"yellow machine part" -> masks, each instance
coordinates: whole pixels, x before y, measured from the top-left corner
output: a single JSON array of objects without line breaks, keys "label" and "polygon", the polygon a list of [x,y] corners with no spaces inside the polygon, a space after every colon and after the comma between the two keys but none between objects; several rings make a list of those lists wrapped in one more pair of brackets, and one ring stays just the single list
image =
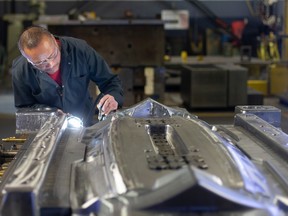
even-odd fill
[{"label": "yellow machine part", "polygon": [[270,66],[269,71],[269,75],[270,93],[272,95],[279,95],[285,92],[287,92],[288,88],[288,65],[282,64],[274,64]]},{"label": "yellow machine part", "polygon": [[267,80],[248,80],[247,83],[248,87],[249,87],[256,90],[257,91],[261,92],[262,93],[264,94],[262,95],[267,95],[268,93],[268,86],[267,82],[268,84]]}]

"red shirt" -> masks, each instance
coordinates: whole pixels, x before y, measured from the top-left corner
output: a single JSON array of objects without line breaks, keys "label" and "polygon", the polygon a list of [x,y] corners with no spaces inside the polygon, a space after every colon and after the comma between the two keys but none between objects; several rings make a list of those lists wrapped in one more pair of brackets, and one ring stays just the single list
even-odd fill
[{"label": "red shirt", "polygon": [[[52,74],[48,74],[49,76],[61,86],[62,86],[62,82],[61,77],[60,66],[59,68],[56,72]],[[56,39],[57,43],[59,46],[60,48],[60,40]]]},{"label": "red shirt", "polygon": [[52,74],[48,74],[49,76],[61,86],[62,84],[61,76],[60,69],[60,67],[56,72]]}]

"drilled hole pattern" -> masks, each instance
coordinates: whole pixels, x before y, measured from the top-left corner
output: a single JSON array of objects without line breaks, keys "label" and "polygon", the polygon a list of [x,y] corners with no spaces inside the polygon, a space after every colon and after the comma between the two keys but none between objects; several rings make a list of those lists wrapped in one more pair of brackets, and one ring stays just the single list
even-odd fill
[{"label": "drilled hole pattern", "polygon": [[200,155],[188,155],[184,156],[172,155],[155,155],[149,156],[151,155],[146,155],[146,158],[148,163],[148,167],[153,170],[157,170],[178,169],[186,165],[193,165],[201,169],[208,169],[208,166],[204,160]]},{"label": "drilled hole pattern", "polygon": [[179,169],[186,165],[193,165],[201,169],[208,169],[208,165],[206,163],[204,159],[200,154],[200,149],[193,147],[189,147],[189,154],[185,155],[177,155],[172,147],[169,143],[167,139],[166,131],[167,125],[180,127],[174,119],[142,119],[136,121],[136,124],[149,125],[149,133],[151,137],[152,141],[158,151],[156,154],[154,151],[147,149],[144,150],[149,168],[153,170],[160,170]]},{"label": "drilled hole pattern", "polygon": [[153,125],[157,124],[170,125],[177,124],[176,120],[171,118],[164,119],[162,118],[146,118],[144,119],[136,119],[136,123],[138,123],[142,125],[148,125],[153,124]]}]

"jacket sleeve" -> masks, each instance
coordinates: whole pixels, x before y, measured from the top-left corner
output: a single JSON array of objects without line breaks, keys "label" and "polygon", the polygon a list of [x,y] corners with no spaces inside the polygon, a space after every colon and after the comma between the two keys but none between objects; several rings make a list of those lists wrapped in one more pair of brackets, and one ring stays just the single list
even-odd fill
[{"label": "jacket sleeve", "polygon": [[120,78],[117,74],[113,74],[105,60],[91,47],[86,44],[86,48],[85,56],[86,54],[87,63],[89,66],[89,71],[91,80],[95,82],[102,94],[109,94],[113,96],[118,103],[119,107],[123,107],[124,95],[123,90]]},{"label": "jacket sleeve", "polygon": [[[31,82],[31,78],[28,77],[26,72],[31,72],[32,75],[33,71],[26,71],[29,70],[27,66],[23,65],[21,57],[13,61],[12,68],[12,83],[14,94],[14,103],[16,108],[22,107],[31,106],[37,103],[35,99],[32,95],[31,90],[29,86],[29,79]],[[35,77],[31,77],[34,78],[35,80]]]}]

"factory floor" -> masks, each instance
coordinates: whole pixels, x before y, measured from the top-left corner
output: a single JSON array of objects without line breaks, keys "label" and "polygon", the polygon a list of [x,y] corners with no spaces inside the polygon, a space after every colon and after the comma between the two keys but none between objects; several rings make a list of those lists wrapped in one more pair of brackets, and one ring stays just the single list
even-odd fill
[{"label": "factory floor", "polygon": [[[12,90],[0,90],[0,138],[5,138],[10,137],[15,135],[16,123],[15,118],[15,114],[16,110],[14,107],[14,101],[13,94]],[[222,124],[233,124],[234,116],[234,110],[218,110],[216,111],[211,110],[207,111],[189,111],[193,114],[197,116],[201,119],[212,125]],[[282,130],[286,133],[288,133],[288,106],[283,105],[279,103],[279,99],[276,97],[264,97],[264,105],[270,105],[276,107],[280,109],[282,114],[281,125]],[[170,92],[165,94],[165,98],[163,103],[167,106],[174,107],[182,107],[182,101],[179,92]]]}]

